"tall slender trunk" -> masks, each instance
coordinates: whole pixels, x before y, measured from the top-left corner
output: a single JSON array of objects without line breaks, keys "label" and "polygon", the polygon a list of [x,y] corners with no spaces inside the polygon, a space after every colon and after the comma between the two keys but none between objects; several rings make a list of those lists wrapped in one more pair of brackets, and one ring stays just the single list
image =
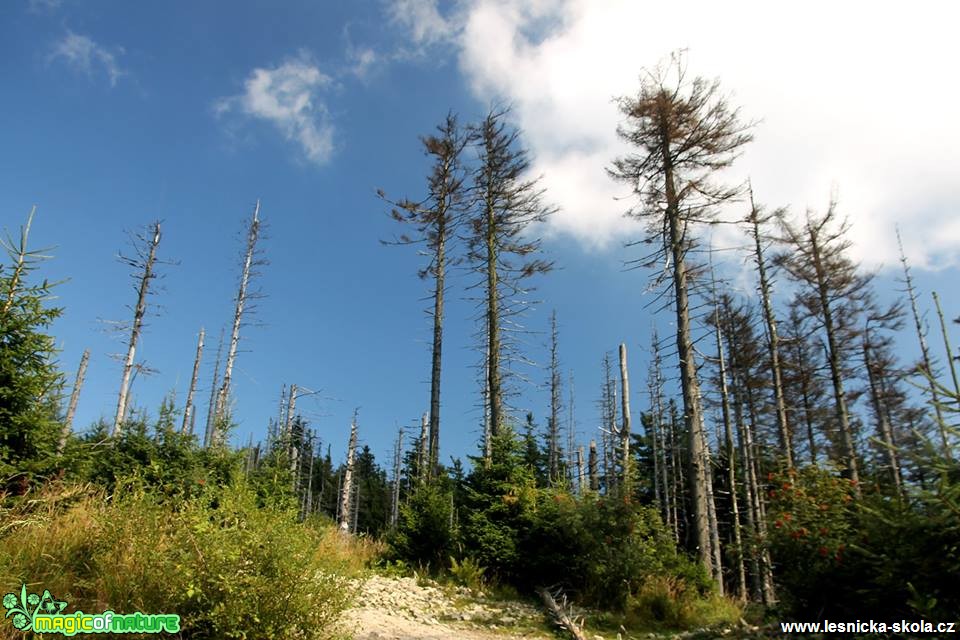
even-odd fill
[{"label": "tall slender trunk", "polygon": [[491,398],[489,380],[489,342],[486,347],[487,351],[484,361],[484,372],[482,402],[483,404],[483,442],[484,464],[490,466],[492,459],[492,443],[493,433],[491,415]]},{"label": "tall slender trunk", "polygon": [[885,397],[881,395],[879,378],[883,375],[877,363],[872,359],[869,338],[869,329],[864,333],[863,346],[864,363],[866,367],[871,399],[878,423],[878,430],[884,450],[884,455],[887,459],[892,481],[897,495],[902,497],[902,482],[899,462],[892,434],[891,424],[889,420],[889,413],[885,404]]},{"label": "tall slender trunk", "polygon": [[589,487],[591,491],[599,491],[599,476],[598,469],[597,448],[596,441],[591,439],[589,444],[588,465]]},{"label": "tall slender trunk", "polygon": [[960,402],[960,381],[958,381],[958,375],[956,366],[954,361],[955,357],[953,353],[951,344],[949,339],[949,335],[937,292],[932,293],[941,328],[945,350],[947,355],[947,361],[954,387],[955,398]]},{"label": "tall slender trunk", "polygon": [[212,438],[215,431],[216,413],[216,402],[218,386],[218,381],[224,338],[224,331],[222,327],[220,335],[211,384],[209,404],[203,443],[204,448],[211,446]]},{"label": "tall slender trunk", "polygon": [[351,422],[350,433],[346,455],[346,462],[343,475],[340,498],[339,519],[339,529],[342,534],[349,534],[351,529],[351,496],[353,489],[353,478],[355,459],[355,451],[357,444],[357,411],[355,410],[353,418]]},{"label": "tall slender trunk", "polygon": [[147,298],[150,280],[154,277],[153,270],[156,254],[156,250],[160,240],[160,222],[155,222],[151,227],[152,237],[150,241],[148,255],[143,265],[143,269],[138,290],[138,297],[126,357],[124,362],[122,379],[118,399],[116,415],[111,434],[111,438],[119,436],[126,413],[130,381],[135,358],[136,349],[147,305]]},{"label": "tall slender trunk", "polygon": [[584,448],[581,444],[576,451],[576,482],[577,492],[580,496],[585,492],[584,489],[585,478],[584,467]]},{"label": "tall slender trunk", "polygon": [[621,388],[621,411],[622,425],[620,431],[621,451],[622,487],[623,496],[630,498],[632,487],[630,449],[631,415],[629,400],[630,396],[626,345],[622,342],[619,346],[619,361]]},{"label": "tall slender trunk", "polygon": [[550,409],[548,439],[548,472],[549,482],[552,487],[559,481],[560,453],[559,449],[560,429],[559,421],[560,413],[560,400],[561,396],[558,351],[558,333],[556,315],[555,309],[551,315],[550,369]]},{"label": "tall slender trunk", "polygon": [[424,413],[421,419],[421,427],[419,444],[418,449],[418,480],[422,483],[427,480],[429,473],[427,468],[427,464],[429,459],[429,420],[428,415]]},{"label": "tall slender trunk", "polygon": [[490,421],[490,435],[495,438],[500,432],[504,422],[500,362],[501,354],[499,285],[497,268],[496,217],[495,204],[489,200],[485,205],[485,212],[486,277],[486,317],[487,339],[487,379]]},{"label": "tall slender trunk", "polygon": [[907,259],[904,252],[898,228],[897,235],[900,257],[903,267],[905,283],[915,327],[921,352],[923,371],[929,391],[932,405],[944,452],[947,457],[952,457],[947,436],[946,425],[940,404],[938,391],[931,359],[921,318],[918,308],[917,299]]},{"label": "tall slender trunk", "polygon": [[184,411],[181,432],[184,434],[192,433],[193,429],[194,399],[199,373],[204,344],[205,330],[201,327],[199,334],[191,380],[187,395]]},{"label": "tall slender trunk", "polygon": [[755,258],[760,284],[760,291],[764,318],[768,340],[768,352],[773,380],[774,404],[782,455],[788,469],[794,468],[791,433],[787,417],[782,370],[779,351],[779,339],[775,317],[771,301],[770,284],[766,268],[762,245],[758,212],[753,200],[752,187],[750,191],[751,210],[750,219],[755,248]]},{"label": "tall slender trunk", "polygon": [[716,345],[718,354],[722,416],[727,464],[727,482],[730,495],[730,505],[733,522],[732,531],[735,558],[737,585],[737,597],[741,600],[745,600],[747,595],[747,589],[741,528],[736,472],[734,441],[731,422],[726,366],[719,315],[719,311],[715,310]]},{"label": "tall slender trunk", "polygon": [[[702,414],[699,385],[693,347],[689,314],[688,289],[684,240],[674,187],[672,169],[667,161],[666,170],[667,211],[669,236],[668,243],[674,265],[673,274],[677,327],[677,350],[680,363],[681,384],[684,409],[684,418],[689,440],[689,478],[696,549],[698,560],[709,572],[715,582],[722,591],[722,575],[718,575],[712,560],[708,495],[708,475],[705,463],[704,438],[702,432]],[[669,148],[665,146],[663,157],[670,159]]]},{"label": "tall slender trunk", "polygon": [[435,256],[435,280],[433,322],[433,329],[429,429],[429,455],[428,474],[431,478],[436,473],[439,463],[440,405],[443,328],[444,310],[444,289],[445,285],[447,217],[444,213],[438,216],[436,232],[437,238]]},{"label": "tall slender trunk", "polygon": [[89,359],[89,349],[85,349],[82,355],[76,376],[62,430],[60,439],[58,443],[57,454],[62,454],[71,431],[81,389],[83,385],[85,374]]},{"label": "tall slender trunk", "polygon": [[247,245],[236,302],[232,329],[222,383],[217,398],[215,413],[214,431],[211,440],[216,442],[221,438],[219,422],[225,419],[231,388],[233,368],[240,339],[239,334],[245,306],[247,302],[247,290],[249,283],[260,226],[259,214],[261,202],[257,199],[247,237]]},{"label": "tall slender trunk", "polygon": [[311,514],[313,506],[313,492],[314,460],[315,456],[314,445],[315,432],[309,430],[307,439],[309,455],[307,490],[305,494],[303,512],[303,518],[307,518]]},{"label": "tall slender trunk", "polygon": [[400,479],[402,459],[403,435],[403,429],[398,429],[397,439],[394,450],[393,481],[392,485],[391,500],[390,527],[396,527],[398,522],[399,512],[400,486]]},{"label": "tall slender trunk", "polygon": [[827,340],[828,358],[834,395],[835,412],[842,440],[845,467],[843,473],[854,485],[855,494],[859,497],[861,493],[857,458],[849,416],[843,382],[840,350],[837,338],[832,305],[827,284],[827,278],[821,258],[819,238],[808,218],[807,229],[817,281],[817,291]]}]

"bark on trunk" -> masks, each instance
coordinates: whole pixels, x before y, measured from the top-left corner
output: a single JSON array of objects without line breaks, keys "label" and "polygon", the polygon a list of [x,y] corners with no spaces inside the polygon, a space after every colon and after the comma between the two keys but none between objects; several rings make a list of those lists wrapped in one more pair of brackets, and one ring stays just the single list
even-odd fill
[{"label": "bark on trunk", "polygon": [[259,219],[260,201],[257,200],[248,232],[247,245],[236,302],[232,329],[222,383],[217,398],[215,413],[214,429],[211,439],[211,443],[218,441],[221,435],[219,432],[220,426],[218,422],[225,419],[231,388],[233,368],[240,338],[239,334],[244,310],[247,300],[247,290],[257,242],[259,235],[260,223]]},{"label": "bark on trunk", "polygon": [[194,399],[199,373],[204,344],[205,330],[201,327],[199,334],[191,380],[187,395],[181,431],[184,434],[193,433]]},{"label": "bark on trunk", "polygon": [[151,228],[152,234],[147,258],[143,265],[143,270],[138,291],[138,298],[134,314],[134,318],[126,356],[124,363],[116,415],[111,434],[111,438],[119,436],[126,413],[131,374],[134,365],[136,349],[146,311],[149,283],[153,276],[153,270],[156,254],[156,250],[160,240],[160,223],[154,223]]},{"label": "bark on trunk", "polygon": [[629,498],[631,493],[632,485],[630,450],[631,416],[629,401],[630,397],[626,345],[622,342],[619,346],[619,361],[621,388],[621,403],[622,425],[620,430],[621,452],[622,485],[624,496]]},{"label": "bark on trunk", "polygon": [[750,194],[751,204],[751,212],[750,219],[755,247],[755,257],[760,283],[760,290],[763,312],[768,338],[768,353],[771,365],[773,380],[774,403],[781,449],[788,470],[794,467],[791,433],[787,416],[779,349],[779,339],[775,317],[772,306],[770,288],[761,240],[758,212],[753,202],[752,188]]},{"label": "bark on trunk", "polygon": [[216,400],[218,392],[218,381],[224,338],[224,331],[221,327],[220,335],[211,385],[208,411],[203,442],[205,448],[210,446],[215,429],[216,413]]},{"label": "bark on trunk", "polygon": [[842,376],[841,356],[837,339],[830,294],[827,284],[827,278],[821,258],[821,249],[818,236],[813,227],[808,220],[807,227],[814,267],[817,279],[817,288],[824,327],[827,339],[828,357],[835,404],[835,412],[841,435],[845,467],[843,473],[854,485],[854,491],[858,498],[861,494],[859,479],[858,464],[850,422]]},{"label": "bark on trunk", "polygon": [[907,294],[909,299],[916,332],[921,350],[922,364],[927,382],[936,421],[945,454],[948,458],[952,457],[946,431],[946,423],[943,416],[941,407],[931,359],[921,318],[918,308],[917,300],[908,263],[905,255],[900,237],[899,230],[897,230],[897,236],[904,273]]},{"label": "bark on trunk", "polygon": [[72,428],[72,424],[75,414],[89,359],[89,351],[88,349],[83,352],[76,376],[61,434],[57,450],[58,455],[62,454]]},{"label": "bark on trunk", "polygon": [[346,455],[346,462],[343,475],[341,489],[339,513],[339,529],[342,534],[349,534],[351,529],[351,503],[355,454],[357,442],[357,414],[355,411],[350,428],[350,433]]}]

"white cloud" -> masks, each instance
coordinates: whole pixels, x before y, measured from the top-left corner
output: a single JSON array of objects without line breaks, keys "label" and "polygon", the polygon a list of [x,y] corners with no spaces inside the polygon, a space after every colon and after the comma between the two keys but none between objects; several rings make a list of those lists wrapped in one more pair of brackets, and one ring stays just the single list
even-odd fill
[{"label": "white cloud", "polygon": [[412,38],[416,44],[421,45],[431,44],[451,39],[457,29],[456,18],[443,16],[439,10],[437,0],[389,0],[388,10],[391,20],[409,30]]},{"label": "white cloud", "polygon": [[[68,31],[64,38],[56,43],[49,56],[49,60],[63,59],[70,66],[90,76],[98,69],[103,71],[109,79],[111,86],[115,86],[119,78],[128,74],[125,70],[121,69],[115,55],[107,49],[97,43],[87,36]],[[125,52],[121,46],[115,49],[121,55]]]},{"label": "white cloud", "polygon": [[380,61],[380,57],[373,49],[365,47],[357,48],[350,46],[347,50],[347,61],[348,59],[347,73],[361,80],[366,79],[373,69]]},{"label": "white cloud", "polygon": [[837,186],[841,211],[852,219],[856,256],[870,266],[897,264],[893,225],[900,224],[909,258],[920,268],[960,263],[960,191],[955,186],[960,157],[960,124],[955,114],[960,85],[952,81],[960,47],[953,31],[960,17],[960,6],[929,0],[908,4],[812,1],[801,4],[738,2],[641,3],[634,0],[464,0],[443,16],[434,1],[395,0],[391,15],[409,28],[414,42],[436,42],[446,38],[456,46],[459,64],[476,96],[485,102],[497,97],[510,103],[536,160],[533,171],[545,174],[545,187],[563,209],[550,224],[555,232],[573,235],[588,245],[601,246],[640,236],[640,226],[621,217],[627,203],[613,201],[625,191],[604,175],[604,167],[623,149],[614,132],[620,117],[611,98],[636,92],[640,73],[676,49],[687,48],[690,73],[718,78],[746,119],[762,119],[754,131],[755,139],[730,174],[731,181],[751,176],[758,198],[773,206],[788,205],[797,213],[826,207],[832,186]]},{"label": "white cloud", "polygon": [[29,11],[36,13],[51,13],[57,10],[62,5],[62,0],[29,0],[28,5]]},{"label": "white cloud", "polygon": [[269,122],[279,130],[287,139],[298,143],[308,160],[323,165],[333,153],[333,129],[326,106],[320,99],[320,92],[331,85],[333,80],[302,54],[298,59],[292,59],[275,68],[255,68],[244,82],[244,92],[238,95],[220,99],[214,105],[217,114],[237,113],[250,118]]}]

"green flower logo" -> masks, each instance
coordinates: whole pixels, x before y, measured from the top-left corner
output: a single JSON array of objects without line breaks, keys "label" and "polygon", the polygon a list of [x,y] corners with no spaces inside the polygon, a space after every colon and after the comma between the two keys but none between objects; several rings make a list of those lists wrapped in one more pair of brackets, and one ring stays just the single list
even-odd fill
[{"label": "green flower logo", "polygon": [[14,627],[20,630],[25,630],[29,627],[29,622],[26,616],[22,613],[17,613],[13,618],[13,623]]},{"label": "green flower logo", "polygon": [[57,601],[53,595],[48,590],[44,590],[42,596],[35,593],[28,593],[24,583],[19,594],[11,593],[3,595],[2,604],[7,611],[4,617],[9,618],[16,629],[23,631],[28,631],[32,628],[34,617],[38,614],[60,614],[68,604],[64,601]]}]

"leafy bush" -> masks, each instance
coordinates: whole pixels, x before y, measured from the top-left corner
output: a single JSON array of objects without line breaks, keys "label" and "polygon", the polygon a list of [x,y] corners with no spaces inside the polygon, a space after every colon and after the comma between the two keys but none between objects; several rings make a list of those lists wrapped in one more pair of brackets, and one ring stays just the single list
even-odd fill
[{"label": "leafy bush", "polygon": [[935,490],[900,499],[868,492],[859,500],[852,498],[850,482],[835,477],[827,470],[811,467],[797,473],[771,476],[774,487],[768,513],[771,520],[770,541],[783,607],[795,618],[859,616],[951,618],[960,610],[960,588],[953,578],[960,570],[960,518],[949,502],[950,493],[959,493],[956,482],[957,463],[930,453],[923,463],[927,469],[940,471]]},{"label": "leafy bush", "polygon": [[64,506],[58,496],[66,492],[54,489],[3,513],[0,542],[6,552],[0,557],[0,591],[19,590],[21,581],[50,590],[75,610],[96,611],[179,613],[184,637],[262,638],[331,636],[336,618],[348,605],[354,592],[350,578],[358,573],[366,559],[363,549],[331,528],[298,524],[296,511],[257,507],[256,495],[247,487],[232,485],[175,503],[134,487],[123,487],[109,499],[101,492],[74,493]]}]

